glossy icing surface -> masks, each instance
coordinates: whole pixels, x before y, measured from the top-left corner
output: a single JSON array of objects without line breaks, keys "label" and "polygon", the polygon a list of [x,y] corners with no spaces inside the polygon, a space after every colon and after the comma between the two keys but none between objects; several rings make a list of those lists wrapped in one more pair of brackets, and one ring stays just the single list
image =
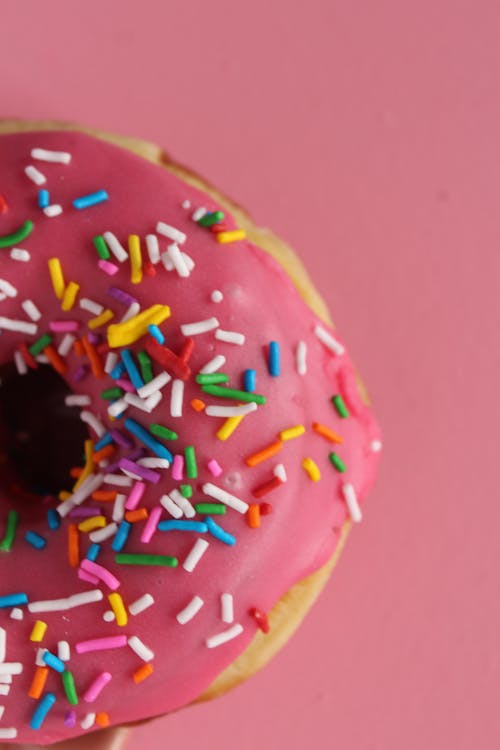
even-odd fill
[{"label": "glossy icing surface", "polygon": [[[359,395],[348,353],[334,354],[314,335],[315,326],[327,327],[310,311],[281,267],[268,255],[245,239],[221,245],[212,231],[193,220],[192,212],[203,206],[210,212],[219,209],[214,200],[164,170],[120,149],[83,134],[43,132],[0,137],[1,193],[7,207],[0,215],[0,238],[18,230],[28,219],[34,222],[33,232],[17,245],[31,254],[28,263],[11,258],[12,247],[1,249],[0,277],[17,292],[0,300],[0,366],[12,361],[21,341],[29,346],[50,331],[56,351],[66,333],[49,330],[52,321],[76,321],[76,337],[88,336],[93,313],[80,307],[80,298],[88,298],[113,312],[113,325],[127,312],[127,306],[108,293],[115,286],[135,298],[142,312],[154,304],[168,305],[171,315],[159,325],[168,348],[178,355],[186,341],[180,326],[216,317],[215,328],[192,336],[195,345],[188,363],[193,374],[185,381],[181,417],[171,415],[172,380],[162,388],[163,398],[150,415],[130,404],[122,419],[110,420],[102,391],[116,385],[110,374],[94,378],[87,358],[71,350],[65,357],[65,378],[74,393],[90,395],[92,404],[83,408],[98,416],[107,432],[119,427],[134,443],[129,449],[115,444],[112,465],[142,446],[122,425],[128,417],[147,429],[151,423],[161,423],[177,433],[177,440],[157,440],[175,455],[184,456],[186,446],[195,446],[197,477],[174,479],[172,467],[155,469],[160,481],[148,482],[138,508],[161,508],[161,522],[173,519],[158,499],[185,484],[193,487],[190,503],[217,502],[206,494],[206,483],[213,483],[248,504],[271,503],[272,513],[261,516],[259,528],[250,528],[247,514],[228,507],[226,514],[211,517],[237,540],[232,546],[204,531],[156,531],[149,543],[140,541],[147,519],[131,523],[124,552],[174,556],[178,567],[119,565],[109,539],[101,543],[97,562],[117,577],[125,608],[147,592],[156,603],[121,626],[102,617],[110,608],[108,584],[83,582],[68,561],[68,525],[84,520],[67,514],[56,531],[48,528],[47,510],[59,506],[57,497],[22,501],[0,477],[0,535],[10,509],[19,511],[19,526],[10,551],[0,552],[0,598],[24,591],[29,603],[98,590],[104,595],[98,601],[62,611],[34,613],[22,604],[23,620],[11,619],[12,606],[0,608],[0,626],[6,633],[5,663],[23,665],[0,696],[0,729],[16,729],[14,741],[46,744],[96,729],[91,713],[106,713],[114,725],[171,711],[193,701],[249,644],[258,627],[251,608],[267,612],[292,585],[324,564],[334,552],[340,527],[348,515],[343,486],[351,485],[361,506],[373,481],[378,457],[379,428]],[[143,262],[147,262],[145,235],[156,234],[162,254],[173,242],[155,231],[159,220],[187,235],[179,249],[195,263],[187,278],[157,263],[154,275],[144,274],[141,283],[131,283],[131,262],[111,259],[119,269],[112,277],[99,268],[93,237],[112,231],[126,249],[129,235],[140,236]],[[231,388],[243,390],[243,372],[256,370],[256,392],[267,399],[244,418],[226,441],[215,436],[225,420],[192,408],[193,398],[210,405],[230,406],[240,403],[203,392],[194,376],[218,354],[227,358],[219,372],[227,373]],[[60,673],[50,669],[40,700],[28,697],[39,646],[57,654],[59,641],[68,641],[72,657],[64,664],[74,677],[80,703],[72,707],[65,696]],[[152,674],[137,685],[131,676],[145,663],[130,645],[78,654],[76,644],[91,639],[135,635],[154,653]],[[48,259],[59,257],[66,285],[73,280],[81,286],[72,309],[63,312],[49,280]],[[303,424],[305,433],[283,442],[278,454],[250,468],[244,459],[277,439],[280,431]],[[44,174],[51,204],[61,205],[62,213],[49,218],[38,206],[38,188],[24,172],[31,163]],[[32,336],[7,329],[11,320],[31,322],[21,303],[31,299],[43,314]],[[72,154],[69,165],[32,160],[31,150],[38,147]],[[48,692],[57,698],[39,729],[29,728],[35,708]],[[285,466],[286,480],[264,497],[255,498],[254,489],[274,479],[277,464]],[[210,543],[192,573],[182,567],[199,537]],[[74,209],[74,199],[105,189],[110,199],[81,210]],[[242,633],[216,648],[207,648],[206,639],[240,624]],[[110,524],[115,505],[87,498],[79,508],[92,508]],[[82,696],[104,671],[112,676],[96,699],[88,703]],[[280,343],[280,375],[269,374],[268,349],[271,341]],[[198,595],[204,606],[183,626],[175,617]],[[107,323],[93,330],[102,365],[107,358]],[[221,594],[233,594],[234,620],[230,623],[221,619]],[[343,438],[341,443],[331,443],[312,428],[313,421],[324,424]],[[297,343],[307,344],[307,374],[297,373]],[[45,549],[37,550],[24,539],[30,529],[46,539]],[[216,337],[217,330],[243,333],[243,346]],[[342,395],[350,416],[341,418],[330,401],[334,394]],[[47,623],[41,643],[29,641],[36,619]],[[150,337],[148,333],[126,347],[135,359]],[[88,532],[79,531],[79,553],[84,560],[91,543]],[[314,482],[303,466],[304,459],[312,459],[322,478]],[[130,494],[133,486],[119,487],[103,482],[98,489]],[[334,450],[346,471],[336,470],[328,456]],[[214,458],[223,472],[214,477],[207,464]],[[110,466],[92,465],[93,475],[105,475]],[[226,229],[235,229],[233,219],[225,215]],[[215,289],[223,294],[220,302],[212,301]],[[192,520],[202,522],[206,514],[196,513]],[[153,361],[154,376],[164,369]],[[111,473],[125,475],[118,466]]]}]

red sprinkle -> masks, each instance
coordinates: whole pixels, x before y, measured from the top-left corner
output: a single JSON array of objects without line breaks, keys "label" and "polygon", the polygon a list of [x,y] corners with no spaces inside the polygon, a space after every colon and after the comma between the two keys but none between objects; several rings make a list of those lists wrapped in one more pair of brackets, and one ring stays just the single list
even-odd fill
[{"label": "red sprinkle", "polygon": [[190,358],[194,348],[195,343],[192,337],[187,338],[182,347],[180,352],[179,357],[186,365]]},{"label": "red sprinkle", "polygon": [[191,371],[188,365],[179,357],[166,347],[161,346],[153,337],[149,337],[146,341],[145,347],[146,353],[166,370],[174,375],[178,378],[185,381],[189,379]]},{"label": "red sprinkle", "polygon": [[1,193],[0,195],[0,214],[2,213],[6,213],[8,210],[8,205],[5,199]]},{"label": "red sprinkle", "polygon": [[28,367],[32,369],[38,369],[38,364],[29,351],[26,343],[23,342],[19,344],[18,348],[22,355]]},{"label": "red sprinkle", "polygon": [[273,512],[273,508],[272,504],[266,502],[259,504],[260,511],[260,515],[263,516],[269,515]]},{"label": "red sprinkle", "polygon": [[148,276],[152,277],[156,276],[157,271],[154,265],[149,261],[148,261],[143,264],[143,273]]},{"label": "red sprinkle", "polygon": [[265,612],[257,608],[250,608],[249,613],[255,620],[258,626],[264,633],[269,633],[270,627],[267,615]]},{"label": "red sprinkle", "polygon": [[272,477],[274,478],[260,485],[253,490],[252,489],[252,494],[255,498],[259,498],[263,497],[273,490],[279,487],[283,483],[279,477]]}]

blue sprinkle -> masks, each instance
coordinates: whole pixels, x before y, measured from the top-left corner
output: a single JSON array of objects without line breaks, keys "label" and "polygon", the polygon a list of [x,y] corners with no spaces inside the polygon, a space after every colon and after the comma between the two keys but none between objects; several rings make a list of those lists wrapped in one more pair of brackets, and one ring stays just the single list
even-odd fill
[{"label": "blue sprinkle", "polygon": [[236,544],[236,538],[227,532],[214,521],[211,517],[207,516],[204,520],[208,528],[209,533],[217,539],[228,545],[232,546]]},{"label": "blue sprinkle", "polygon": [[48,525],[51,530],[56,530],[60,527],[61,523],[61,518],[59,514],[56,509],[49,509],[47,512],[47,519]]},{"label": "blue sprinkle", "polygon": [[47,666],[51,668],[55,671],[61,673],[65,671],[65,665],[63,661],[49,651],[44,651],[42,659]]},{"label": "blue sprinkle", "polygon": [[143,386],[144,386],[144,382],[134,361],[133,356],[130,350],[124,349],[121,353],[122,360],[125,367],[128,375],[132,383],[137,390]]},{"label": "blue sprinkle", "polygon": [[173,455],[168,449],[159,442],[144,428],[134,420],[128,417],[124,422],[124,427],[130,432],[157,456],[167,460],[171,463],[173,463]]},{"label": "blue sprinkle", "polygon": [[244,390],[248,392],[254,392],[256,388],[256,371],[253,369],[246,369],[244,372]]},{"label": "blue sprinkle", "polygon": [[186,531],[193,531],[201,533],[205,533],[208,531],[208,527],[206,523],[195,521],[169,520],[159,522],[157,529],[161,531],[177,530]]},{"label": "blue sprinkle", "polygon": [[91,544],[87,552],[86,557],[89,561],[95,562],[99,554],[101,549],[101,545],[96,543],[92,543],[94,544]]},{"label": "blue sprinkle", "polygon": [[24,605],[28,603],[28,598],[27,594],[23,593],[15,593],[10,595],[0,596],[0,609],[3,608],[16,607],[14,606]]},{"label": "blue sprinkle", "polygon": [[280,375],[280,347],[279,343],[275,341],[271,341],[269,345],[269,361],[268,366],[270,375],[276,377]]},{"label": "blue sprinkle", "polygon": [[38,193],[38,206],[40,209],[44,209],[50,205],[50,196],[48,191],[44,189],[40,189]]},{"label": "blue sprinkle", "polygon": [[148,325],[148,330],[151,336],[162,346],[165,342],[165,338],[163,334],[157,325]]},{"label": "blue sprinkle", "polygon": [[117,531],[113,539],[111,546],[112,550],[116,552],[120,552],[126,544],[131,528],[132,524],[126,521],[122,521],[119,526]]},{"label": "blue sprinkle", "polygon": [[34,730],[40,729],[48,713],[56,701],[56,696],[52,693],[46,693],[37,706],[30,721],[30,728]]},{"label": "blue sprinkle", "polygon": [[113,439],[110,433],[108,431],[94,446],[94,451],[98,451],[107,446],[113,443]]},{"label": "blue sprinkle", "polygon": [[125,365],[121,362],[120,362],[111,370],[110,375],[114,380],[118,380],[126,371]]},{"label": "blue sprinkle", "polygon": [[42,536],[35,532],[30,530],[26,532],[25,536],[25,540],[31,545],[35,548],[40,550],[45,548],[47,542]]},{"label": "blue sprinkle", "polygon": [[104,202],[110,198],[105,190],[100,190],[95,192],[78,198],[73,201],[73,206],[79,210],[87,208],[98,204]]}]

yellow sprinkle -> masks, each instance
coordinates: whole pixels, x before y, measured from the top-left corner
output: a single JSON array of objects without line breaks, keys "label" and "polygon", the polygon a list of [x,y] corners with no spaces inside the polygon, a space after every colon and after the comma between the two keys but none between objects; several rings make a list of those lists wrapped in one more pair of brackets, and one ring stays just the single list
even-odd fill
[{"label": "yellow sprinkle", "polygon": [[58,493],[58,499],[62,502],[68,499],[71,495],[71,493],[63,490]]},{"label": "yellow sprinkle", "polygon": [[246,232],[242,228],[237,230],[220,232],[216,234],[216,238],[219,243],[225,244],[233,242],[244,239],[246,236]]},{"label": "yellow sprinkle", "polygon": [[34,625],[31,632],[30,637],[31,642],[41,642],[46,632],[47,628],[47,623],[41,620],[37,620]]},{"label": "yellow sprinkle", "polygon": [[232,434],[238,426],[245,415],[241,415],[237,416],[228,417],[216,433],[217,438],[222,441],[227,440]]},{"label": "yellow sprinkle", "polygon": [[62,299],[64,294],[65,288],[65,284],[61,264],[59,258],[50,258],[48,262],[49,271],[55,295],[58,299]]},{"label": "yellow sprinkle", "polygon": [[138,235],[129,235],[128,244],[131,266],[131,282],[135,284],[141,283],[143,275],[142,272],[142,257],[141,252],[140,239]]},{"label": "yellow sprinkle", "polygon": [[125,322],[111,325],[107,328],[108,345],[113,348],[129,345],[148,333],[148,325],[159,325],[170,317],[170,309],[167,305],[156,304]]},{"label": "yellow sprinkle", "polygon": [[293,427],[288,428],[284,430],[279,433],[279,438],[283,441],[287,441],[300,436],[305,433],[305,429],[304,425],[300,424]]},{"label": "yellow sprinkle", "polygon": [[92,330],[100,327],[105,324],[114,317],[114,313],[110,310],[106,308],[100,315],[93,318],[88,321],[88,328]]},{"label": "yellow sprinkle", "polygon": [[127,625],[128,621],[128,617],[121,595],[115,592],[108,595],[108,599],[111,607],[115,615],[117,626],[123,626]]},{"label": "yellow sprinkle", "polygon": [[321,474],[319,469],[316,463],[310,458],[307,457],[302,460],[302,466],[312,481],[318,482],[321,478]]},{"label": "yellow sprinkle", "polygon": [[67,285],[64,291],[61,307],[62,311],[67,311],[71,310],[74,305],[77,295],[79,291],[80,287],[76,282],[72,281]]},{"label": "yellow sprinkle", "polygon": [[82,532],[90,532],[96,529],[102,528],[107,525],[107,521],[105,516],[100,515],[96,515],[82,521],[78,525],[78,530]]},{"label": "yellow sprinkle", "polygon": [[84,443],[84,448],[86,463],[82,473],[73,487],[73,491],[76,491],[87,477],[92,473],[94,467],[93,460],[93,455],[94,451],[93,446],[94,445],[92,440],[85,440]]}]

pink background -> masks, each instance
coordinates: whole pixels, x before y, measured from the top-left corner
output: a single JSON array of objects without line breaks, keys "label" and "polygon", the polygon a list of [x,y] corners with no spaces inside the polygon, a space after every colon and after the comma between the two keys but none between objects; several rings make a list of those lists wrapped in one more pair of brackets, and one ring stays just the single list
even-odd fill
[{"label": "pink background", "polygon": [[335,747],[351,750],[484,749],[497,747],[500,727],[499,707],[499,434],[500,122],[500,6],[486,0],[278,2],[264,1],[87,2],[2,0],[0,23],[0,115],[70,119],[155,140],[245,204],[260,223],[272,226],[294,245],[307,262],[368,385],[385,432],[385,454],[378,485],[326,591],[295,638],[265,671],[220,701],[178,713],[136,731],[129,746],[158,750],[165,747],[220,749]]}]

